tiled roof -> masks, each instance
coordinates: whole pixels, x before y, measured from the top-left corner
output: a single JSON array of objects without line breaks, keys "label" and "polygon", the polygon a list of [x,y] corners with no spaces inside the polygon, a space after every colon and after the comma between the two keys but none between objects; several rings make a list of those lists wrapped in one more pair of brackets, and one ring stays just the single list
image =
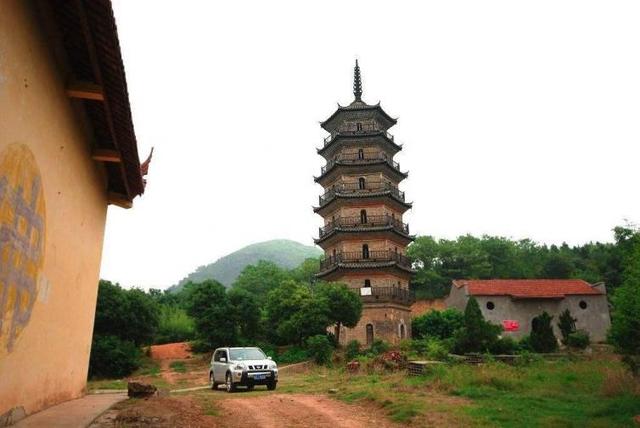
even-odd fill
[{"label": "tiled roof", "polygon": [[504,295],[519,299],[534,298],[562,298],[568,295],[600,295],[604,293],[595,286],[588,283],[582,280],[574,279],[494,279],[490,280],[454,280],[453,285],[459,288],[466,287],[468,295],[491,296],[499,296]]}]

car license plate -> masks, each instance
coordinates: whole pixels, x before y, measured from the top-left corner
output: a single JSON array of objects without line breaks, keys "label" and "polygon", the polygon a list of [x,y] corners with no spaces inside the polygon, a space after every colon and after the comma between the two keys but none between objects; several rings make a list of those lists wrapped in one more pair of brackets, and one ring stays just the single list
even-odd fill
[{"label": "car license plate", "polygon": [[267,377],[266,376],[262,374],[263,375],[256,375],[255,378],[257,380],[263,380]]}]

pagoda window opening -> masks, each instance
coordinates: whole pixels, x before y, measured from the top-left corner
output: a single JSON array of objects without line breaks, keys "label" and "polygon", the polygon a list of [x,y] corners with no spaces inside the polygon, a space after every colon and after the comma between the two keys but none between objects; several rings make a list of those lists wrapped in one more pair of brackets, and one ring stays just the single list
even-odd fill
[{"label": "pagoda window opening", "polygon": [[369,248],[368,244],[363,244],[362,249],[362,258],[365,259],[369,259]]},{"label": "pagoda window opening", "polygon": [[359,149],[358,152],[358,158],[359,160],[363,160],[364,158],[364,151],[363,149]]},{"label": "pagoda window opening", "polygon": [[364,282],[364,287],[369,288],[371,287],[371,283],[370,279],[365,279]]},{"label": "pagoda window opening", "polygon": [[366,327],[366,343],[367,345],[371,345],[373,343],[374,337],[374,329],[372,324],[367,324]]},{"label": "pagoda window opening", "polygon": [[364,190],[365,189],[366,181],[364,177],[360,177],[358,180],[359,188],[360,190]]},{"label": "pagoda window opening", "polygon": [[356,129],[357,131],[361,131],[363,130],[363,126],[362,123],[358,122],[356,125]]},{"label": "pagoda window opening", "polygon": [[400,324],[400,339],[404,339],[405,337],[405,328],[404,324]]},{"label": "pagoda window opening", "polygon": [[367,211],[364,209],[360,211],[360,218],[361,224],[366,224],[367,222]]}]

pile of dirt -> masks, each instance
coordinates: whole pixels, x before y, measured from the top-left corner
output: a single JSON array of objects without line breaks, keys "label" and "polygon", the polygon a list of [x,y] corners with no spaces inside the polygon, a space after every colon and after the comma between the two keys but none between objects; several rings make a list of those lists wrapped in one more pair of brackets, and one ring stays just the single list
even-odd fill
[{"label": "pile of dirt", "polygon": [[191,358],[192,356],[191,348],[187,342],[183,342],[179,343],[173,343],[161,345],[154,345],[150,347],[150,354],[151,358],[159,360],[166,359],[184,359]]}]

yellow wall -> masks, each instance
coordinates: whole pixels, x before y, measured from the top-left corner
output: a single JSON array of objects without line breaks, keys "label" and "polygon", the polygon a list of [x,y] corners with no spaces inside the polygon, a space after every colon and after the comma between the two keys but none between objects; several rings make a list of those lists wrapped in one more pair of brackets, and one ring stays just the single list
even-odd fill
[{"label": "yellow wall", "polygon": [[0,193],[0,306],[0,401],[0,416],[15,407],[23,407],[27,414],[52,404],[79,396],[84,392],[87,373],[107,204],[104,175],[91,159],[89,146],[80,122],[64,92],[63,82],[54,64],[31,2],[24,0],[1,0],[0,7],[0,181],[6,183]]}]

